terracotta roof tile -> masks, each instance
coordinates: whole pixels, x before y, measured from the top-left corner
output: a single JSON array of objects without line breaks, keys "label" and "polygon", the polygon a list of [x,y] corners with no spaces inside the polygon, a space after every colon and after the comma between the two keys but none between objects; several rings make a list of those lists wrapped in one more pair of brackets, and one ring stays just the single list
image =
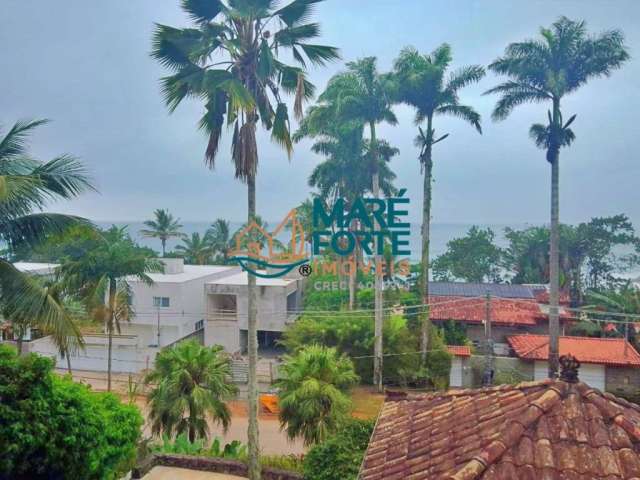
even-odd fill
[{"label": "terracotta roof tile", "polygon": [[[430,295],[429,299],[430,309],[430,319],[437,321],[453,320],[469,323],[483,323],[486,316],[485,300],[481,298],[472,298],[448,296],[440,296]],[[547,320],[547,315],[541,308],[536,300],[518,299],[492,298],[490,302],[490,311],[492,323],[499,325],[509,325],[532,326]],[[561,318],[568,318],[567,313],[562,313]]]},{"label": "terracotta roof tile", "polygon": [[601,393],[581,383],[569,384],[562,381],[547,380],[491,388],[411,395],[386,399],[363,462],[360,480],[396,479],[411,480],[512,480],[517,479],[546,480],[640,480],[640,407],[611,395]]},{"label": "terracotta roof tile", "polygon": [[[560,337],[560,355],[572,354],[582,363],[591,363],[615,366],[640,366],[640,355],[630,344],[621,338],[566,337]],[[510,336],[506,338],[518,357],[529,360],[548,360],[548,351],[549,337],[545,335],[537,335],[528,334]]]},{"label": "terracotta roof tile", "polygon": [[471,355],[471,348],[472,347],[468,346],[448,345],[447,349],[449,353],[455,356],[466,357],[470,357]]}]

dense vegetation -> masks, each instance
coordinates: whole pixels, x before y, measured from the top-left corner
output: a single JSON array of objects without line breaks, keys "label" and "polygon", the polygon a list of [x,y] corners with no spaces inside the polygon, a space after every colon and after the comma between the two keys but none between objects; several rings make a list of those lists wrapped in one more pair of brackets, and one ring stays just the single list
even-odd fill
[{"label": "dense vegetation", "polygon": [[142,424],[142,417],[136,407],[122,404],[115,396],[107,393],[93,393],[86,386],[75,383],[70,378],[61,378],[52,372],[53,364],[51,360],[34,354],[18,357],[13,349],[0,344],[0,448],[3,453],[0,459],[0,477],[18,479],[76,478],[103,480],[119,478],[132,467]]},{"label": "dense vegetation", "polygon": [[324,442],[311,448],[304,459],[304,471],[305,479],[312,480],[355,480],[357,475],[374,426],[372,421],[366,421],[353,419],[342,425],[340,431],[330,437]]}]

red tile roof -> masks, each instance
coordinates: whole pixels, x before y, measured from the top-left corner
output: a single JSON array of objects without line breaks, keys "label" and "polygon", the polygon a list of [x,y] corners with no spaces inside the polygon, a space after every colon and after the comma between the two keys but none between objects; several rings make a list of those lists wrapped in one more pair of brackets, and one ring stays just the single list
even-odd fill
[{"label": "red tile roof", "polygon": [[[471,323],[483,323],[486,315],[485,310],[486,306],[484,298],[447,297],[437,296],[429,296],[430,318],[434,320],[453,320]],[[528,325],[533,326],[546,317],[534,300],[510,299],[501,299],[493,298],[490,302],[490,311],[492,323],[496,324],[519,325]]]},{"label": "red tile roof", "polygon": [[448,345],[447,349],[449,353],[455,356],[466,357],[470,357],[471,355],[471,348],[470,346],[466,346]]},{"label": "red tile roof", "polygon": [[[574,337],[562,336],[559,341],[560,356],[570,354],[576,357],[580,362],[618,366],[640,366],[640,354],[627,342],[621,338],[608,338]],[[549,353],[549,337],[545,335],[514,335],[506,338],[518,357],[530,360],[547,360]],[[627,348],[625,353],[625,342]]]},{"label": "red tile roof", "polygon": [[[430,319],[438,321],[454,320],[469,323],[483,323],[486,316],[486,300],[482,298],[454,297],[450,296],[437,296],[431,295],[428,302],[431,306],[430,311]],[[492,323],[499,325],[528,326],[534,326],[541,322],[546,322],[548,317],[547,313],[541,309],[536,300],[497,298],[493,297],[490,301],[490,311]],[[561,321],[567,320],[572,317],[566,312],[561,312],[560,317]]]},{"label": "red tile roof", "polygon": [[462,390],[388,398],[383,406],[361,467],[359,480],[628,480],[640,478],[640,407],[613,396],[594,390],[582,383],[570,384],[560,380],[546,380],[516,385],[505,385],[488,389]]}]

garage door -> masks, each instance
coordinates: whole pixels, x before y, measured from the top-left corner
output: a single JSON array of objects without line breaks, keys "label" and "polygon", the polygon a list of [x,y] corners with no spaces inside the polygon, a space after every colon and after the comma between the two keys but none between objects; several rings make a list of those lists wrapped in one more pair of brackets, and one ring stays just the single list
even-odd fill
[{"label": "garage door", "polygon": [[[582,364],[579,370],[579,380],[594,388],[604,391],[605,387],[605,369],[604,365],[586,364]],[[547,378],[548,374],[548,366],[547,362],[539,361],[535,361],[534,376],[535,380],[541,380]]]},{"label": "garage door", "polygon": [[450,380],[449,387],[462,387],[462,363],[460,358],[453,357],[451,364],[450,376]]}]

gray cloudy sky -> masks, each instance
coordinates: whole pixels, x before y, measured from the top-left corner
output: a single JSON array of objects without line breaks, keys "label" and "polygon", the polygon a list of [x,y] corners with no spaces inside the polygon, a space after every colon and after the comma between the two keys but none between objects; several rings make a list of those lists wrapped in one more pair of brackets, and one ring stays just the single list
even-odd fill
[{"label": "gray cloudy sky", "polygon": [[[32,150],[43,159],[66,151],[83,158],[101,191],[52,208],[101,220],[138,220],[149,217],[154,208],[165,207],[184,220],[210,220],[219,216],[238,221],[246,216],[245,188],[234,179],[227,141],[223,144],[216,171],[207,171],[202,163],[206,140],[195,127],[202,110],[198,103],[186,104],[169,116],[159,93],[158,78],[166,73],[148,56],[153,22],[179,26],[188,25],[177,0],[0,0],[0,121],[5,129],[17,119],[43,117],[55,120],[36,134]],[[617,27],[625,32],[633,59],[611,78],[593,81],[564,102],[565,116],[578,113],[574,129],[578,137],[573,147],[561,154],[561,220],[575,222],[594,216],[624,212],[640,224],[638,153],[640,94],[640,3],[636,0],[395,0],[328,0],[317,9],[316,20],[322,24],[322,42],[340,47],[344,61],[370,55],[378,56],[380,70],[388,70],[402,46],[413,45],[426,53],[444,41],[453,45],[454,66],[474,63],[486,65],[499,55],[508,43],[530,37],[561,15],[586,19],[592,32]],[[490,74],[477,86],[462,92],[463,101],[472,105],[483,115],[484,136],[457,120],[438,119],[435,129],[451,136],[435,148],[434,222],[512,223],[545,221],[548,217],[548,165],[528,137],[529,124],[546,119],[546,106],[528,106],[517,110],[507,121],[496,124],[489,119],[495,98],[480,96],[497,81]],[[267,219],[277,219],[308,195],[307,176],[319,159],[309,151],[309,143],[299,143],[291,161],[262,135],[258,187],[259,212]],[[421,183],[413,140],[416,131],[410,110],[398,107],[399,127],[380,127],[381,135],[402,151],[391,164],[398,176],[397,186],[406,187],[413,201],[410,217],[418,220]],[[340,62],[325,69],[311,71],[312,80],[322,89],[331,75],[343,68]]]}]

